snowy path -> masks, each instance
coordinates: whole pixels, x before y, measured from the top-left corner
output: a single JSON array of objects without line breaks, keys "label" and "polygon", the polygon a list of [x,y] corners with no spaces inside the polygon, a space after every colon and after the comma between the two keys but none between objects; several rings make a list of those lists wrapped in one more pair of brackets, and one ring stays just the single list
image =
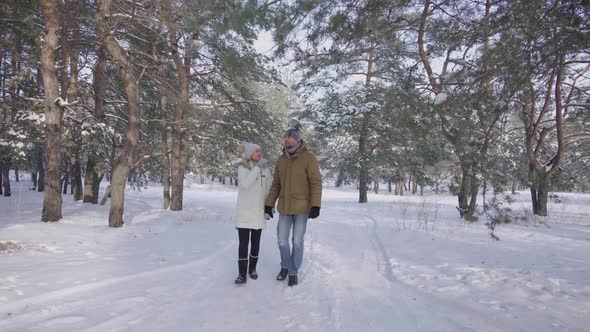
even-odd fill
[{"label": "snowy path", "polygon": [[310,221],[306,238],[304,263],[300,272],[301,285],[291,288],[275,280],[279,260],[275,234],[276,216],[263,233],[259,266],[260,278],[238,287],[233,284],[237,269],[237,236],[232,223],[235,192],[230,188],[211,189],[206,186],[187,190],[183,212],[160,211],[160,193],[157,188],[128,193],[125,228],[115,230],[105,227],[108,208],[65,201],[63,222],[49,225],[37,222],[42,198],[38,193],[18,191],[13,203],[0,199],[1,210],[9,212],[0,216],[0,242],[18,243],[19,249],[0,255],[3,271],[0,275],[0,331],[393,331],[583,331],[589,323],[590,305],[590,223],[578,217],[588,215],[589,196],[571,197],[571,213],[557,205],[563,215],[551,228],[510,225],[499,229],[500,242],[491,241],[482,224],[469,225],[457,223],[451,198],[372,196],[371,203],[361,206],[355,203],[355,193],[327,190],[320,219]]}]

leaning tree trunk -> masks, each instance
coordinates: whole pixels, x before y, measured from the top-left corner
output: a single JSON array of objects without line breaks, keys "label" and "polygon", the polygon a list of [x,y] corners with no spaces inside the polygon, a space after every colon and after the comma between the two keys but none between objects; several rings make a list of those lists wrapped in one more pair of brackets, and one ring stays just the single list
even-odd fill
[{"label": "leaning tree trunk", "polygon": [[121,227],[123,223],[124,199],[126,180],[130,170],[130,165],[133,165],[133,156],[138,142],[140,123],[139,94],[136,77],[133,71],[133,66],[127,57],[126,52],[119,44],[117,40],[110,35],[111,31],[106,22],[106,17],[110,16],[110,12],[111,0],[105,0],[99,3],[96,19],[98,31],[99,35],[103,38],[107,50],[112,57],[118,68],[119,74],[122,78],[124,85],[127,102],[127,108],[128,122],[126,138],[122,148],[118,162],[113,171],[111,179],[111,204],[109,214],[109,227]]},{"label": "leaning tree trunk", "polygon": [[56,11],[56,0],[42,0],[41,2],[45,24],[45,32],[41,55],[41,67],[45,98],[44,97],[47,149],[46,153],[47,159],[47,173],[45,177],[45,191],[42,214],[42,221],[59,221],[62,217],[62,202],[59,173],[60,169],[61,145],[61,127],[62,115],[61,108],[57,105],[58,91],[58,83],[55,64],[55,52],[58,42],[58,21]]},{"label": "leaning tree trunk", "polygon": [[[468,197],[471,191],[471,177],[475,175],[475,170],[471,169],[471,164],[467,169],[465,164],[471,162],[468,160],[466,161],[462,151],[464,143],[460,135],[448,129],[452,126],[447,119],[450,111],[450,106],[444,103],[442,105],[435,108],[440,119],[443,133],[449,142],[452,144],[454,152],[459,159],[461,165],[463,176],[458,194],[458,209],[461,217],[466,219],[469,214],[469,210]],[[433,92],[437,94],[443,93],[445,86],[438,82],[430,64],[429,55],[426,51],[425,45],[426,25],[427,18],[434,12],[430,9],[431,0],[425,0],[423,10],[420,19],[418,34],[418,51],[428,79]],[[472,209],[474,208],[477,197],[476,194],[471,200],[473,202]],[[462,132],[459,127],[457,132]],[[455,189],[452,185],[451,190]]]},{"label": "leaning tree trunk", "polygon": [[[545,97],[544,103],[538,115],[535,106],[537,101],[534,92],[524,96],[530,100],[526,100],[523,104],[523,113],[527,116],[523,116],[526,130],[525,142],[526,142],[527,155],[529,162],[529,177],[531,196],[534,214],[542,216],[547,216],[547,209],[549,186],[550,180],[557,170],[564,157],[566,145],[565,136],[564,104],[562,101],[562,93],[561,89],[564,67],[565,55],[561,54],[556,57],[556,63],[551,75]],[[557,150],[552,158],[547,163],[540,163],[539,156],[545,139],[549,130],[556,129],[557,139]],[[555,126],[549,129],[545,127],[541,126],[542,121],[549,112],[549,106],[552,101],[551,94],[553,90],[553,82],[555,82],[554,94],[555,108]],[[565,105],[569,104],[571,94],[565,99]],[[574,80],[574,82],[583,75],[583,73]]]}]

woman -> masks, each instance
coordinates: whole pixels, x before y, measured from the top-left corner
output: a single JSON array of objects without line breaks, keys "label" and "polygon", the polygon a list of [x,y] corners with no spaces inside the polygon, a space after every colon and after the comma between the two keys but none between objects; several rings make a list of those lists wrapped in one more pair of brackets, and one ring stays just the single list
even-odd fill
[{"label": "woman", "polygon": [[[271,181],[270,171],[266,168],[267,160],[262,157],[262,151],[259,145],[251,143],[242,143],[237,151],[243,152],[243,158],[238,167],[238,198],[235,219],[239,237],[239,243],[238,260],[239,274],[235,281],[236,284],[242,284],[246,283],[246,270],[251,279],[257,279],[256,265],[258,260],[259,249],[261,233],[266,224],[266,219],[264,213],[264,200],[270,189]],[[248,259],[248,247],[250,241],[250,255]]]}]

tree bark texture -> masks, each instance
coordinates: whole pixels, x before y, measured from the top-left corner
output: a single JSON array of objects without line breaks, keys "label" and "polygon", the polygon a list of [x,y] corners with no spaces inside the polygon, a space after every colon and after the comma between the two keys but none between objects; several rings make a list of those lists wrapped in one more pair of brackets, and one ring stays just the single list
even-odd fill
[{"label": "tree bark texture", "polygon": [[45,22],[45,31],[41,55],[41,67],[44,91],[45,96],[44,100],[46,124],[46,137],[47,143],[46,147],[47,169],[45,176],[45,190],[42,214],[42,221],[49,222],[59,221],[62,217],[62,200],[60,183],[61,135],[62,109],[57,105],[56,100],[59,96],[58,91],[58,83],[55,62],[55,53],[58,43],[58,31],[59,25],[56,10],[56,0],[41,0],[43,14]]}]

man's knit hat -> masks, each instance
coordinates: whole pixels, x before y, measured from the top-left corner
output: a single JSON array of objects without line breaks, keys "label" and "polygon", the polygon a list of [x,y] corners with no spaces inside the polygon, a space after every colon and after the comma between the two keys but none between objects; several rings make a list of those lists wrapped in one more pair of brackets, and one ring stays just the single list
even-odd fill
[{"label": "man's knit hat", "polygon": [[248,142],[242,142],[238,147],[237,152],[243,154],[243,158],[249,160],[256,150],[260,149],[261,151],[261,147],[257,144]]},{"label": "man's knit hat", "polygon": [[285,136],[289,136],[293,138],[299,142],[301,141],[301,135],[302,137],[301,129],[301,125],[298,123],[286,130],[285,135]]}]

